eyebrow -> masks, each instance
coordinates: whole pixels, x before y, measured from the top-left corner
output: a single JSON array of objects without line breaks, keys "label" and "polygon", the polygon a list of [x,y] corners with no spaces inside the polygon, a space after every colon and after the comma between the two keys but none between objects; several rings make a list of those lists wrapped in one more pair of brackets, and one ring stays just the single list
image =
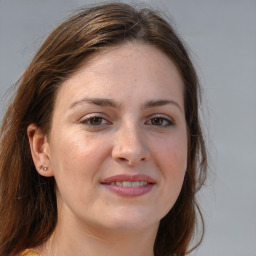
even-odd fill
[{"label": "eyebrow", "polygon": [[70,108],[72,108],[77,105],[83,103],[87,103],[94,104],[100,106],[106,106],[116,108],[120,108],[121,106],[121,104],[119,104],[116,102],[110,99],[104,98],[83,98],[83,99],[76,101],[75,102],[71,104]]},{"label": "eyebrow", "polygon": [[163,106],[168,104],[172,104],[179,108],[180,111],[182,111],[182,108],[181,107],[176,101],[172,100],[161,99],[159,100],[151,100],[146,102],[144,106],[145,108],[149,108],[154,107]]},{"label": "eyebrow", "polygon": [[[115,101],[111,99],[105,98],[83,98],[83,99],[76,101],[71,104],[70,108],[72,108],[82,103],[88,103],[100,106],[104,106],[116,108],[122,108],[122,104],[118,103]],[[149,108],[167,105],[170,104],[171,104],[177,107],[181,112],[182,110],[181,106],[176,102],[177,101],[166,99],[161,99],[157,100],[150,100],[146,102],[143,106],[143,108]]]}]

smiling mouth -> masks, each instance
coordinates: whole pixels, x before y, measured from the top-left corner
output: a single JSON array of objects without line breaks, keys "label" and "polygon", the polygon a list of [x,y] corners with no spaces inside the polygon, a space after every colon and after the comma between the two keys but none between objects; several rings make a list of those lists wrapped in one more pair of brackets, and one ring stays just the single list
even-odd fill
[{"label": "smiling mouth", "polygon": [[117,181],[115,182],[105,183],[108,185],[114,185],[122,187],[139,187],[146,186],[150,184],[153,184],[145,181],[131,181],[133,182],[129,181]]},{"label": "smiling mouth", "polygon": [[121,175],[117,175],[109,177],[103,180],[101,183],[105,188],[114,193],[120,196],[125,197],[134,197],[141,196],[150,192],[157,184],[155,180],[150,177],[146,175],[133,175],[119,174]]}]

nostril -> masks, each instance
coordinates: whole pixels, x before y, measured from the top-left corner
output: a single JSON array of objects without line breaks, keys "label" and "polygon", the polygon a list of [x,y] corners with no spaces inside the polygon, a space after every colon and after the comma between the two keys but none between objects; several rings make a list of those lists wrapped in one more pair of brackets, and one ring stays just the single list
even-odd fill
[{"label": "nostril", "polygon": [[134,144],[128,145],[126,144],[121,146],[119,142],[118,144],[114,146],[112,152],[112,156],[114,160],[120,162],[118,163],[123,163],[128,165],[130,166],[134,166],[139,164],[148,160],[149,156],[149,153],[146,147],[146,146],[141,144],[140,147],[139,147]]},{"label": "nostril", "polygon": [[124,162],[131,166],[136,165],[136,161],[137,162],[135,159],[131,159],[123,157],[119,157],[118,159],[120,162]]}]

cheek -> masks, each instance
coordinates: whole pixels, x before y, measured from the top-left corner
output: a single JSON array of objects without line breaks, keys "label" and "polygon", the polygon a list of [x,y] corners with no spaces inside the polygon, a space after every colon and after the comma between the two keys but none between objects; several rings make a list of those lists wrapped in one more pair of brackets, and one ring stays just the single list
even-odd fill
[{"label": "cheek", "polygon": [[86,204],[90,205],[94,199],[93,192],[98,184],[98,178],[100,174],[100,166],[104,160],[107,150],[106,146],[100,146],[97,139],[88,137],[77,133],[73,133],[62,138],[56,136],[54,141],[52,141],[51,148],[51,161],[58,192],[57,194],[59,202],[65,202],[66,205],[79,207],[81,200]]},{"label": "cheek", "polygon": [[187,143],[186,139],[176,139],[176,137],[166,141],[166,140],[156,145],[154,155],[155,153],[155,162],[157,163],[157,167],[160,171],[162,175],[162,178],[160,182],[161,186],[161,203],[159,207],[161,207],[161,217],[163,217],[168,213],[175,203],[180,193],[183,183],[187,165]]},{"label": "cheek", "polygon": [[103,138],[96,138],[92,136],[86,136],[82,131],[77,131],[71,133],[64,136],[56,136],[51,146],[51,161],[54,174],[56,180],[61,179],[67,179],[77,182],[80,180],[82,181],[86,179],[91,181],[94,177],[99,166],[104,160],[108,152],[108,143],[103,142]]},{"label": "cheek", "polygon": [[155,152],[156,155],[159,160],[158,162],[163,166],[165,170],[169,170],[166,172],[175,172],[182,173],[186,171],[187,167],[187,139],[186,134],[182,134],[179,136],[174,136],[167,140],[163,141],[157,145]]},{"label": "cheek", "polygon": [[168,183],[171,183],[172,187],[176,187],[178,190],[182,185],[187,166],[187,155],[184,150],[177,150],[177,147],[173,148],[168,148],[168,151],[166,151],[163,161],[161,161],[162,165],[162,169],[164,173],[165,178]]},{"label": "cheek", "polygon": [[185,136],[182,132],[181,136],[174,136],[169,140],[164,142],[159,145],[156,153],[158,158],[158,167],[161,171],[164,178],[164,182],[165,184],[164,188],[166,196],[167,201],[172,202],[176,201],[181,189],[184,180],[184,176],[187,168],[187,142],[186,133]]}]

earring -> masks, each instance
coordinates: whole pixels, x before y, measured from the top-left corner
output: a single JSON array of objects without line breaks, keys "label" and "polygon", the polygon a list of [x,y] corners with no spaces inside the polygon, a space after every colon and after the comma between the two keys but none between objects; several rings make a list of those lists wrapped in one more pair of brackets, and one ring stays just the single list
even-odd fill
[{"label": "earring", "polygon": [[44,171],[45,171],[49,168],[48,167],[44,167],[42,164],[39,168],[43,170]]}]

